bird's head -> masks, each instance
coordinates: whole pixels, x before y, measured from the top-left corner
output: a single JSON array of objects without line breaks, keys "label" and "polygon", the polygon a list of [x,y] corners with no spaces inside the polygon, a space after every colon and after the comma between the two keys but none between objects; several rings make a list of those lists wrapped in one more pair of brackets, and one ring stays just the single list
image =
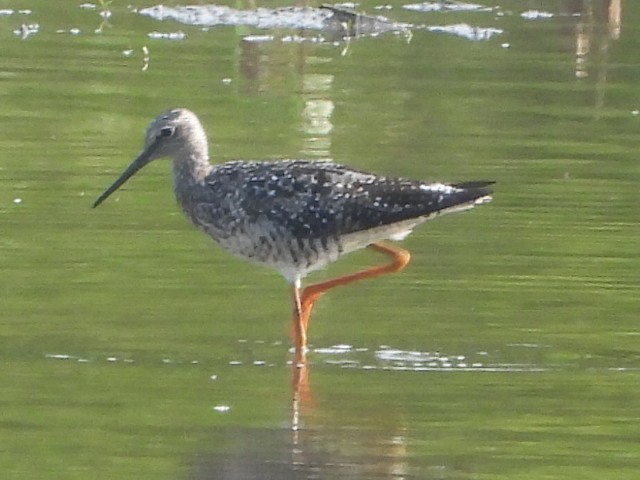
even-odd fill
[{"label": "bird's head", "polygon": [[208,151],[206,135],[200,121],[194,113],[184,108],[175,108],[164,112],[153,120],[147,127],[143,150],[133,161],[113,184],[102,193],[95,201],[93,207],[97,207],[139,170],[154,160],[165,157],[169,157],[177,161],[191,158],[195,160],[200,159],[208,161]]}]

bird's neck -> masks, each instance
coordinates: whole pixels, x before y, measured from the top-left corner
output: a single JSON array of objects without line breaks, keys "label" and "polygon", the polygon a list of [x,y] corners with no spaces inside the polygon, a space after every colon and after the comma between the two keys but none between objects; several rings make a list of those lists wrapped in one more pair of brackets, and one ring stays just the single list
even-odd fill
[{"label": "bird's neck", "polygon": [[198,219],[194,216],[195,206],[203,201],[206,197],[206,178],[212,167],[209,163],[208,158],[191,155],[182,157],[178,160],[173,160],[173,186],[176,199],[185,214],[197,225],[199,225]]},{"label": "bird's neck", "polygon": [[174,159],[173,164],[174,185],[192,185],[204,183],[206,177],[212,168],[206,152],[187,152],[178,159]]},{"label": "bird's neck", "polygon": [[174,181],[176,185],[182,184],[189,185],[199,184],[203,183],[207,175],[212,168],[209,162],[208,144],[206,134],[199,122],[192,122],[182,127],[182,136],[184,142],[178,152],[173,155],[173,165]]}]

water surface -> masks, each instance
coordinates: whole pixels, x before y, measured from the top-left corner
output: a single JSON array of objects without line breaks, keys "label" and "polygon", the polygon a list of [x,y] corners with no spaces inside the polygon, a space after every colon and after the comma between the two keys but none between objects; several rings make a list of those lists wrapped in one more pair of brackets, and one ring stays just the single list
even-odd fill
[{"label": "water surface", "polygon": [[[392,32],[346,39],[325,38],[321,30],[264,28],[235,24],[206,27],[141,14],[152,3],[59,6],[47,1],[16,2],[0,1],[0,71],[3,132],[0,139],[0,350],[3,362],[0,419],[0,468],[5,479],[220,478],[548,478],[636,478],[639,467],[640,369],[638,298],[640,284],[637,135],[640,120],[637,82],[640,9],[632,2],[503,1],[461,11],[430,11],[434,4],[360,4],[359,11],[411,25],[411,34]],[[89,206],[138,152],[148,120],[172,105],[197,111],[209,133],[213,159],[330,158],[362,169],[429,180],[495,179],[497,183],[494,203],[422,226],[402,244],[413,252],[412,263],[401,273],[333,291],[318,302],[311,324],[308,364],[293,402],[288,288],[278,274],[231,258],[189,225],[174,204],[167,161],[150,165],[96,211]],[[374,252],[358,252],[313,277],[317,280],[378,262]],[[251,10],[255,5],[233,4],[234,10]]]}]

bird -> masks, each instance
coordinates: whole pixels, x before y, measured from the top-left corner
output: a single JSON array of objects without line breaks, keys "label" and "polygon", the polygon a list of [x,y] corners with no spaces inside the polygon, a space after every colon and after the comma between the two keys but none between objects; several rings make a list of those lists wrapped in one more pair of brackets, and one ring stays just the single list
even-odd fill
[{"label": "bird", "polygon": [[[295,352],[306,350],[308,324],[312,308],[317,299],[332,288],[403,269],[410,261],[410,252],[383,240],[400,241],[410,234],[413,228],[442,214],[466,210],[491,201],[493,181],[484,180],[456,183],[429,182],[374,174],[322,159],[312,160],[289,159],[272,161],[230,161],[219,164],[210,163],[207,135],[197,115],[186,108],[172,108],[160,114],[147,127],[143,149],[117,179],[94,201],[93,208],[97,207],[143,167],[154,160],[165,157],[172,158],[173,187],[176,199],[186,217],[223,249],[236,256],[277,270],[289,284],[293,303],[292,332]],[[302,288],[302,281],[309,273],[322,268],[349,253],[364,248],[369,248],[388,256],[389,262]]]}]

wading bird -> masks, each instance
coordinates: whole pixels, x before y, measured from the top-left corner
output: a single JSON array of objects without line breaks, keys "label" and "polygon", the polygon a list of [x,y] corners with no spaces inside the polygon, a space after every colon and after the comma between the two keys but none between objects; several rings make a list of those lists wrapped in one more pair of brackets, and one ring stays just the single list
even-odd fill
[{"label": "wading bird", "polygon": [[[206,133],[196,115],[187,109],[178,108],[165,111],[149,124],[143,150],[121,175],[94,203],[95,208],[145,165],[158,158],[169,157],[173,160],[173,178],[175,195],[186,216],[225,250],[239,257],[277,269],[290,285],[294,310],[292,327],[296,352],[306,348],[308,320],[316,299],[331,288],[402,269],[410,261],[409,251],[379,242],[386,239],[401,240],[416,226],[441,214],[468,209],[491,200],[488,181],[447,184],[386,177],[352,169],[327,160],[235,161],[214,165],[210,164]],[[348,253],[367,247],[389,256],[389,263],[301,288],[302,279],[309,273],[322,267]]]}]

